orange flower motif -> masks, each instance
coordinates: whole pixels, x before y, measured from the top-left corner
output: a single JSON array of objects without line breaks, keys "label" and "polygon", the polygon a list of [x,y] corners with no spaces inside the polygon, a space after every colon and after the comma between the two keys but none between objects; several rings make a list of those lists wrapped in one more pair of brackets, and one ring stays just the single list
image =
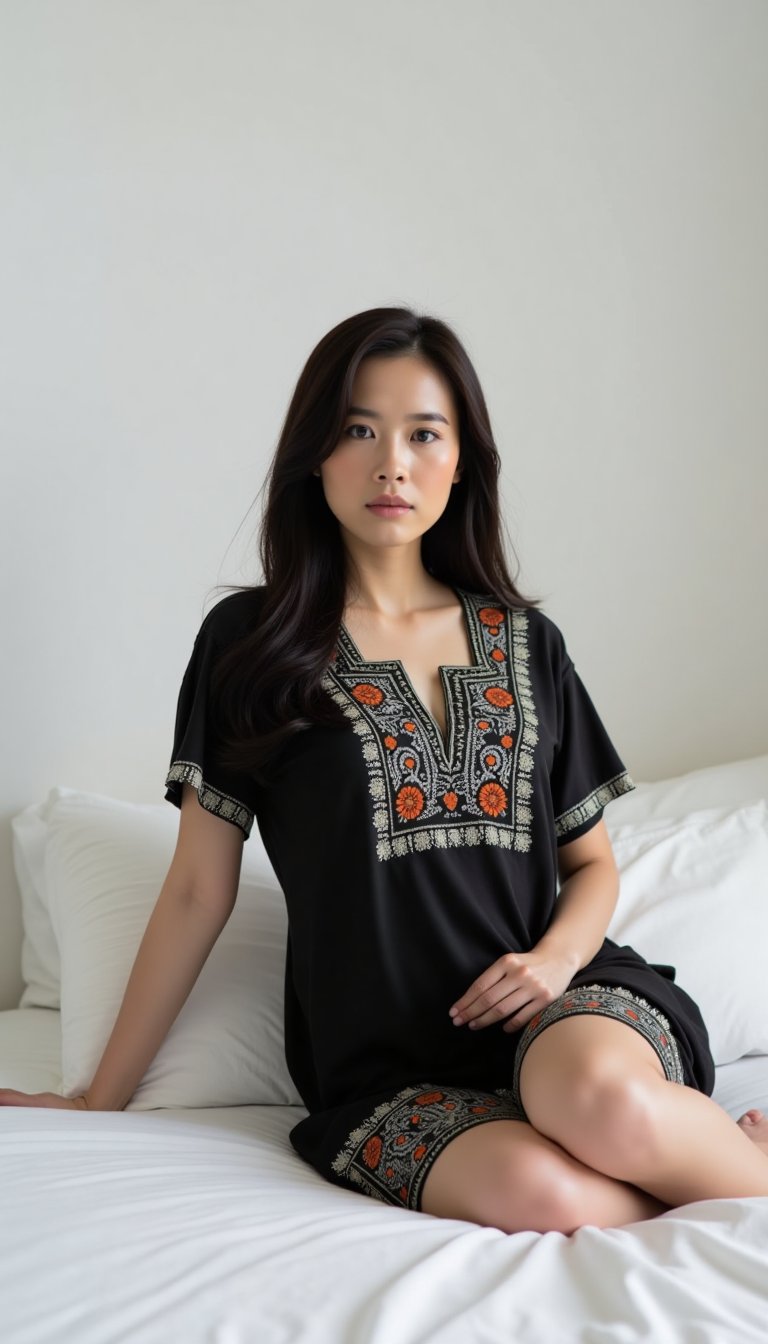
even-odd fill
[{"label": "orange flower motif", "polygon": [[482,1114],[487,1113],[489,1107],[485,1105],[479,1105],[469,1108],[473,1113]]},{"label": "orange flower motif", "polygon": [[406,1139],[404,1135],[400,1135],[396,1137],[395,1143],[399,1146],[405,1143]]},{"label": "orange flower motif", "polygon": [[498,649],[494,649],[491,654],[491,656],[495,661],[500,662],[504,660],[504,654],[502,650]]},{"label": "orange flower motif", "polygon": [[393,750],[397,745],[397,739],[389,735],[384,737],[384,742],[388,749]]},{"label": "orange flower motif", "polygon": [[407,1190],[405,1186],[402,1186],[399,1191],[399,1196],[404,1203],[407,1201]]},{"label": "orange flower motif", "polygon": [[404,762],[405,766],[409,768],[413,768],[415,764],[415,758],[407,757]]},{"label": "orange flower motif", "polygon": [[583,1006],[586,1008],[600,1008],[600,1002],[595,1000],[590,1000],[585,1002]]},{"label": "orange flower motif", "polygon": [[400,789],[396,797],[396,809],[401,817],[405,820],[412,820],[419,816],[424,806],[424,795],[420,789],[412,785],[407,785]]},{"label": "orange flower motif", "polygon": [[384,698],[384,694],[379,688],[367,683],[360,683],[352,689],[352,695],[361,703],[373,706],[380,704]]},{"label": "orange flower motif", "polygon": [[639,1015],[635,1011],[630,1008],[625,1009],[625,1014],[635,1020],[639,1020]]},{"label": "orange flower motif", "polygon": [[422,1144],[415,1148],[413,1154],[414,1159],[418,1161],[422,1158],[426,1151],[426,1145]]},{"label": "orange flower motif", "polygon": [[385,1173],[387,1177],[391,1179],[394,1175],[394,1171],[392,1167],[388,1167]]},{"label": "orange flower motif", "polygon": [[480,720],[478,723],[478,727],[483,730],[489,729],[490,725],[488,721]]},{"label": "orange flower motif", "polygon": [[491,607],[486,607],[479,609],[478,614],[479,618],[483,624],[490,626],[498,626],[504,619],[504,614],[501,610]]},{"label": "orange flower motif", "polygon": [[532,1030],[536,1027],[541,1019],[543,1014],[540,1010],[531,1020],[528,1025]]},{"label": "orange flower motif", "polygon": [[411,732],[415,731],[416,726],[414,722],[406,721],[403,726],[407,731]]},{"label": "orange flower motif", "polygon": [[502,746],[506,748],[510,748],[513,744],[513,738],[506,734],[500,738],[500,741]]},{"label": "orange flower motif", "polygon": [[485,762],[487,766],[492,767],[497,764],[495,755],[489,753],[485,758]]},{"label": "orange flower motif", "polygon": [[478,796],[479,805],[486,814],[497,817],[505,808],[507,804],[507,796],[505,791],[497,782],[488,782],[481,787]]},{"label": "orange flower motif", "polygon": [[446,1102],[443,1104],[443,1108],[449,1110],[449,1111],[455,1109],[455,1103],[451,1102]]},{"label": "orange flower motif", "polygon": [[374,1169],[377,1167],[381,1158],[382,1148],[382,1139],[378,1136],[373,1136],[366,1143],[363,1150],[363,1160],[369,1168]]},{"label": "orange flower motif", "polygon": [[447,808],[451,811],[455,810],[458,802],[458,795],[452,791],[448,791],[443,796],[443,800]]},{"label": "orange flower motif", "polygon": [[662,1046],[666,1047],[668,1043],[667,1039],[665,1035],[661,1034],[660,1037],[660,1041],[662,1045]]},{"label": "orange flower motif", "polygon": [[489,633],[495,636],[499,634],[499,628],[491,626],[489,629]]},{"label": "orange flower motif", "polygon": [[420,1123],[421,1117],[419,1114],[413,1114],[411,1117],[411,1123],[416,1124]]},{"label": "orange flower motif", "polygon": [[514,697],[507,691],[500,687],[492,687],[484,690],[484,696],[489,702],[497,708],[508,708],[514,701]]},{"label": "orange flower motif", "polygon": [[416,1098],[417,1104],[424,1105],[443,1100],[444,1094],[440,1091],[432,1091],[420,1095]]}]

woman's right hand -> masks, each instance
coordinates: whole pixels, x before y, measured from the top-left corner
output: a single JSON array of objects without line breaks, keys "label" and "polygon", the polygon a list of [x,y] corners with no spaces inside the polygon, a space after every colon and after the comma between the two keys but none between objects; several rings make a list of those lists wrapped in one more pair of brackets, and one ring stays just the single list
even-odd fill
[{"label": "woman's right hand", "polygon": [[0,1089],[0,1106],[35,1107],[89,1110],[86,1098],[83,1094],[70,1099],[51,1092],[44,1092],[36,1094],[30,1094],[12,1089]]}]

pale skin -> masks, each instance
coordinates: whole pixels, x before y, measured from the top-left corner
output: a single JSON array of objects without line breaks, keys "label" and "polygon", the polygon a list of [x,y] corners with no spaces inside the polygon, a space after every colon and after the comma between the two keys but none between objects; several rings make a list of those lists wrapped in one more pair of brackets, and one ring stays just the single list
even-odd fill
[{"label": "pale skin", "polygon": [[[715,1101],[694,1089],[666,1080],[658,1055],[636,1029],[614,1019],[581,1014],[549,1025],[530,1045],[521,1066],[520,1090],[528,1121],[497,1120],[480,1124],[454,1138],[434,1161],[423,1186],[421,1211],[503,1229],[571,1232],[583,1225],[618,1226],[653,1217],[672,1207],[705,1199],[768,1195],[768,1117],[751,1108],[736,1123]],[[463,615],[450,588],[434,579],[422,565],[420,537],[442,514],[462,474],[457,412],[449,383],[422,357],[397,355],[364,359],[354,379],[352,406],[338,444],[318,470],[326,502],[338,520],[350,566],[343,622],[366,659],[400,658],[419,698],[445,734],[446,709],[438,665],[473,663]],[[518,1030],[563,991],[601,945],[618,897],[618,872],[603,820],[558,850],[560,893],[555,916],[542,940],[527,953],[506,953],[489,966],[447,1010],[457,1030],[481,1030],[502,1021],[504,1030]],[[88,1109],[87,1099],[0,1089],[0,1104]],[[414,506],[406,514],[380,518],[365,506],[381,493],[399,494]]]}]

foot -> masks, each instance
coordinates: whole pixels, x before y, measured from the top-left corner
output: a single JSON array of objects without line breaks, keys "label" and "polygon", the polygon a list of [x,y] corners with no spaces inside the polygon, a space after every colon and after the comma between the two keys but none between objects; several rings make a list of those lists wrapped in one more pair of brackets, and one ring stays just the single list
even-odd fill
[{"label": "foot", "polygon": [[751,1108],[741,1116],[737,1123],[744,1133],[761,1148],[768,1153],[768,1119],[760,1109]]}]

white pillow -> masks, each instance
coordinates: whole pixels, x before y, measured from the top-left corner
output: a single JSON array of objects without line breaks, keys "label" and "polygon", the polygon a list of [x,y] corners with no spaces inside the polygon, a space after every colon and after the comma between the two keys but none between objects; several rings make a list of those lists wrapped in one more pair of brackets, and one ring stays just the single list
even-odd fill
[{"label": "white pillow", "polygon": [[45,848],[47,840],[47,813],[52,794],[44,802],[30,805],[11,818],[13,861],[21,898],[22,926],[21,970],[24,987],[18,1008],[60,1008],[60,967],[58,947],[51,923],[44,873]]},{"label": "white pillow", "polygon": [[677,776],[650,782],[638,782],[634,790],[612,801],[606,812],[606,820],[618,825],[639,824],[658,819],[682,819],[695,811],[739,807],[761,798],[768,799],[768,753],[759,756],[702,768]]},{"label": "white pillow", "polygon": [[[62,1092],[66,1097],[82,1093],[90,1084],[113,1027],[138,948],[172,859],[178,830],[178,811],[167,806],[133,804],[62,789],[49,810],[45,874],[61,965]],[[213,948],[189,996],[126,1109],[271,1104],[303,1105],[287,1070],[284,1053],[283,994],[287,925],[284,897],[265,854],[255,845],[246,865],[245,851],[236,907]]]},{"label": "white pillow", "polygon": [[768,804],[762,799],[742,807],[705,809],[678,820],[650,820],[641,825],[621,825],[605,816],[620,875],[620,895],[607,935],[621,945],[627,943],[648,960],[675,966],[677,983],[697,1002],[710,1035],[710,1047],[717,1066],[749,1054],[768,1053],[768,999],[766,995],[765,960],[768,949]]}]

